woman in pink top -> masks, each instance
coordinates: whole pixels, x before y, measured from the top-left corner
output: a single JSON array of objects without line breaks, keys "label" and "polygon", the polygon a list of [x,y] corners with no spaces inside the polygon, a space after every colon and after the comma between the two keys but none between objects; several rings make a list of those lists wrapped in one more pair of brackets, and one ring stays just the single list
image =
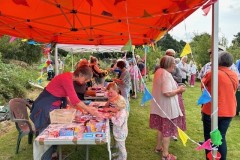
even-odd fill
[{"label": "woman in pink top", "polygon": [[178,87],[171,74],[174,70],[176,66],[174,58],[169,56],[164,56],[160,62],[160,68],[156,71],[154,75],[152,95],[156,101],[152,100],[151,104],[150,117],[150,128],[158,130],[157,142],[156,151],[162,151],[162,160],[175,160],[176,156],[173,155],[168,152],[170,141],[170,137],[177,136],[177,128],[173,123],[180,127],[182,122],[181,118],[183,114],[179,105],[178,94],[185,91],[185,86],[180,86]]}]

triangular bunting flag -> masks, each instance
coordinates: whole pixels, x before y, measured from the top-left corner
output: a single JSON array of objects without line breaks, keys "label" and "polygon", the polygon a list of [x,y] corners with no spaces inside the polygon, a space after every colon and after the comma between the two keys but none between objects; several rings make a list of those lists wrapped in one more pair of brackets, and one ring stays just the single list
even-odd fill
[{"label": "triangular bunting flag", "polygon": [[211,6],[208,7],[203,9],[202,9],[204,13],[204,14],[202,15],[207,16],[211,8]]},{"label": "triangular bunting flag", "polygon": [[25,42],[29,39],[23,39],[20,41]]},{"label": "triangular bunting flag", "polygon": [[144,49],[145,53],[148,53],[149,51],[149,46],[148,45],[144,45]]},{"label": "triangular bunting flag", "polygon": [[32,40],[27,42],[29,43],[27,44],[32,44],[33,45],[38,44],[34,41]]},{"label": "triangular bunting flag", "polygon": [[133,49],[132,42],[130,39],[121,49],[121,51],[128,51],[132,52]]},{"label": "triangular bunting flag", "polygon": [[11,43],[17,38],[12,36],[9,41],[9,43]]},{"label": "triangular bunting flag", "polygon": [[189,138],[186,134],[186,133],[182,131],[178,126],[177,128],[179,136],[182,141],[183,145],[186,146],[186,143]]},{"label": "triangular bunting flag", "polygon": [[189,44],[190,43],[186,43],[186,44],[180,56],[181,57],[182,57],[188,54],[192,53],[191,48]]},{"label": "triangular bunting flag", "polygon": [[208,93],[207,89],[204,88],[203,92],[202,93],[202,94],[198,100],[198,103],[196,104],[200,105],[205,104],[211,101],[211,96],[209,92]]},{"label": "triangular bunting flag", "polygon": [[222,136],[219,130],[217,129],[211,132],[210,133],[211,140],[214,145],[218,146],[222,144]]},{"label": "triangular bunting flag", "polygon": [[144,94],[142,98],[141,105],[142,105],[153,98],[151,94],[145,86],[144,88]]},{"label": "triangular bunting flag", "polygon": [[112,17],[112,14],[111,13],[106,11],[102,11],[102,13],[100,13],[104,16],[107,16]]},{"label": "triangular bunting flag", "polygon": [[144,10],[144,14],[143,17],[152,17],[151,13],[150,15],[146,10]]},{"label": "triangular bunting flag", "polygon": [[212,150],[211,141],[211,139],[209,139],[206,141],[201,145],[196,148],[196,150],[207,149],[208,150]]},{"label": "triangular bunting flag", "polygon": [[206,8],[207,8],[218,1],[219,0],[211,0],[201,8],[204,10]]}]

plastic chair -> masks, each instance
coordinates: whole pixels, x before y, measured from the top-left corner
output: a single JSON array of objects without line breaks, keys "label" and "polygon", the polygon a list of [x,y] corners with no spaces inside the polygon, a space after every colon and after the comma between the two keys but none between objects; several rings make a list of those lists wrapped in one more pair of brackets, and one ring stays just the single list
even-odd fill
[{"label": "plastic chair", "polygon": [[28,144],[32,144],[33,138],[34,133],[35,135],[35,130],[31,123],[30,124],[27,108],[27,106],[30,110],[31,105],[29,104],[27,100],[19,98],[14,98],[9,101],[10,114],[11,118],[12,121],[15,122],[16,127],[19,133],[17,141],[16,151],[16,155],[18,153],[21,140],[23,136],[28,135]]}]

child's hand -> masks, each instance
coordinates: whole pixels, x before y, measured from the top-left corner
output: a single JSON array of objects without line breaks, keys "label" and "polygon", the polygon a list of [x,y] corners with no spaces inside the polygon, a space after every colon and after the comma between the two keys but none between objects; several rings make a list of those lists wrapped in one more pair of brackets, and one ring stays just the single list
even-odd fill
[{"label": "child's hand", "polygon": [[110,108],[103,108],[104,113],[105,112],[109,112],[110,110]]}]

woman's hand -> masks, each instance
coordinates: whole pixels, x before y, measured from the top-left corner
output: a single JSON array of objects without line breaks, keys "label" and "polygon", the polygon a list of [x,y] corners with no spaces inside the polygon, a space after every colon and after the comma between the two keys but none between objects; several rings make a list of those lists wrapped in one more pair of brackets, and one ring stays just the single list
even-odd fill
[{"label": "woman's hand", "polygon": [[186,86],[184,85],[182,85],[178,87],[178,93],[182,93],[185,92],[186,88]]}]

